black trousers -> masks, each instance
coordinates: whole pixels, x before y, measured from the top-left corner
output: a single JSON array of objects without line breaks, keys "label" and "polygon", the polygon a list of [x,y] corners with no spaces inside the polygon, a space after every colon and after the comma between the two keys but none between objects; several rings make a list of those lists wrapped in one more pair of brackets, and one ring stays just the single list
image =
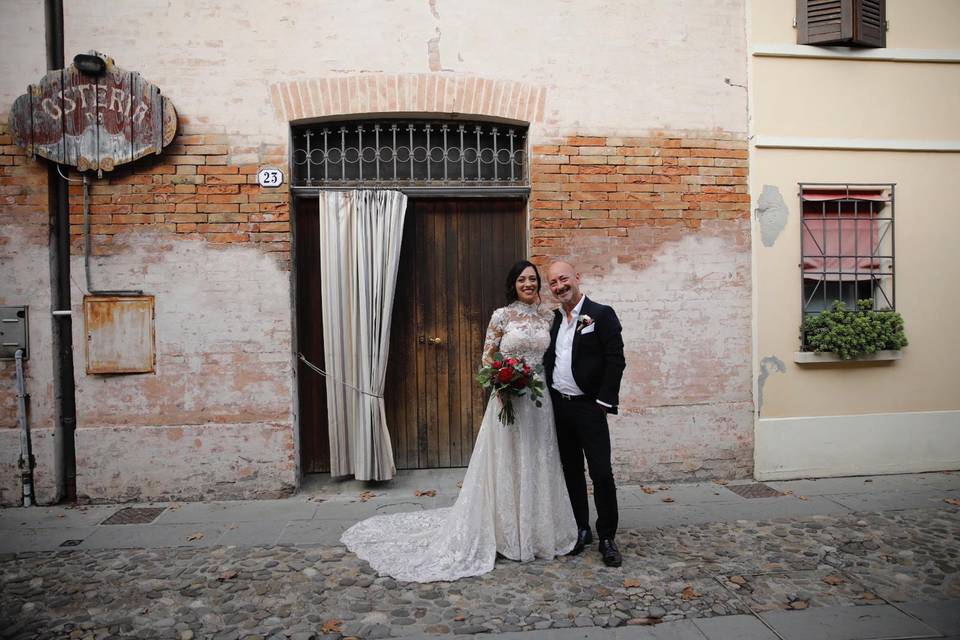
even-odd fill
[{"label": "black trousers", "polygon": [[586,479],[584,473],[584,457],[588,467],[594,490],[594,502],[597,513],[596,529],[599,538],[615,538],[618,524],[618,510],[615,484],[612,471],[610,438],[606,410],[594,401],[566,400],[552,390],[551,397],[553,404],[560,456],[567,488],[578,528],[589,529],[589,510]]}]

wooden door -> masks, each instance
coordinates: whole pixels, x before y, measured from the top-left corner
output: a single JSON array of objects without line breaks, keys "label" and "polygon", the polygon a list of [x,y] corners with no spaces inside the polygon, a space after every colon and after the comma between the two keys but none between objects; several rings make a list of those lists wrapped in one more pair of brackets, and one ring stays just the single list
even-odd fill
[{"label": "wooden door", "polygon": [[[296,204],[294,248],[296,267],[296,289],[297,349],[311,362],[323,368],[324,360],[320,274],[319,233],[319,201],[315,198],[297,200]],[[298,399],[301,463],[303,473],[330,472],[330,462],[325,379],[297,358]]]},{"label": "wooden door", "polygon": [[[384,395],[388,425],[397,468],[405,469],[467,466],[487,400],[474,378],[479,362],[485,332],[492,310],[504,305],[504,280],[510,265],[526,255],[525,202],[517,199],[411,198],[408,203],[392,321],[390,354]],[[316,234],[317,202],[312,200],[297,207],[298,333],[300,349],[310,360],[322,365],[322,332],[317,268],[301,277],[302,270],[317,262]],[[323,379],[301,364],[299,381],[302,464],[305,472],[329,470],[329,452]],[[316,291],[306,292],[300,287],[311,287]]]},{"label": "wooden door", "polygon": [[385,397],[388,425],[398,468],[430,468],[467,466],[485,406],[485,393],[474,380],[491,311],[504,305],[504,279],[511,264],[525,256],[525,206],[523,200],[475,199],[411,199],[407,214],[394,311]]}]

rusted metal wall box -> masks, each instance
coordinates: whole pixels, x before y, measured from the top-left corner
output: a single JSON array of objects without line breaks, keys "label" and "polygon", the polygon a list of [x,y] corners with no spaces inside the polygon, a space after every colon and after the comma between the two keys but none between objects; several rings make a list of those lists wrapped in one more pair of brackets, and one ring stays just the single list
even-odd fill
[{"label": "rusted metal wall box", "polygon": [[151,373],[155,371],[154,296],[84,296],[84,327],[85,331],[86,373],[92,374]]}]

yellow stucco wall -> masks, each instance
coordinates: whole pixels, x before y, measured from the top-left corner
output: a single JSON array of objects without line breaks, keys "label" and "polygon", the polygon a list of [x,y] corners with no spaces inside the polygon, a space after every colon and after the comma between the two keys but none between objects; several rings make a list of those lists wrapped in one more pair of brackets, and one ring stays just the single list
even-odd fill
[{"label": "yellow stucco wall", "polygon": [[[905,61],[907,50],[939,50],[948,56],[960,53],[960,3],[953,0],[887,0],[888,29],[886,54],[899,59],[888,61],[795,57],[817,47],[797,47],[793,23],[795,0],[753,0],[750,10],[752,152],[750,165],[753,206],[766,186],[777,187],[787,209],[786,224],[770,247],[761,242],[761,223],[754,217],[755,355],[760,419],[953,410],[960,408],[960,251],[960,200],[957,196],[957,178],[960,174],[960,150],[942,152],[783,148],[757,146],[773,138],[826,139],[825,148],[850,143],[880,146],[882,141],[918,146],[957,147],[960,135],[960,62],[933,63]],[[902,360],[881,365],[795,365],[801,312],[800,249],[800,215],[797,182],[896,182],[896,308],[904,315],[909,343]],[[779,48],[790,51],[791,56],[755,55]]]}]

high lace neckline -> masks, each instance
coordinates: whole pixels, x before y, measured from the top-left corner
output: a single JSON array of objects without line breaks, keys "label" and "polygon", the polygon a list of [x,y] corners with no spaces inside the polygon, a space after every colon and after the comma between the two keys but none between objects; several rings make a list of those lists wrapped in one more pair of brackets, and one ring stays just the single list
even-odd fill
[{"label": "high lace neckline", "polygon": [[538,313],[543,303],[539,302],[530,304],[523,302],[520,300],[516,300],[509,305],[509,306],[524,314],[534,314]]}]

